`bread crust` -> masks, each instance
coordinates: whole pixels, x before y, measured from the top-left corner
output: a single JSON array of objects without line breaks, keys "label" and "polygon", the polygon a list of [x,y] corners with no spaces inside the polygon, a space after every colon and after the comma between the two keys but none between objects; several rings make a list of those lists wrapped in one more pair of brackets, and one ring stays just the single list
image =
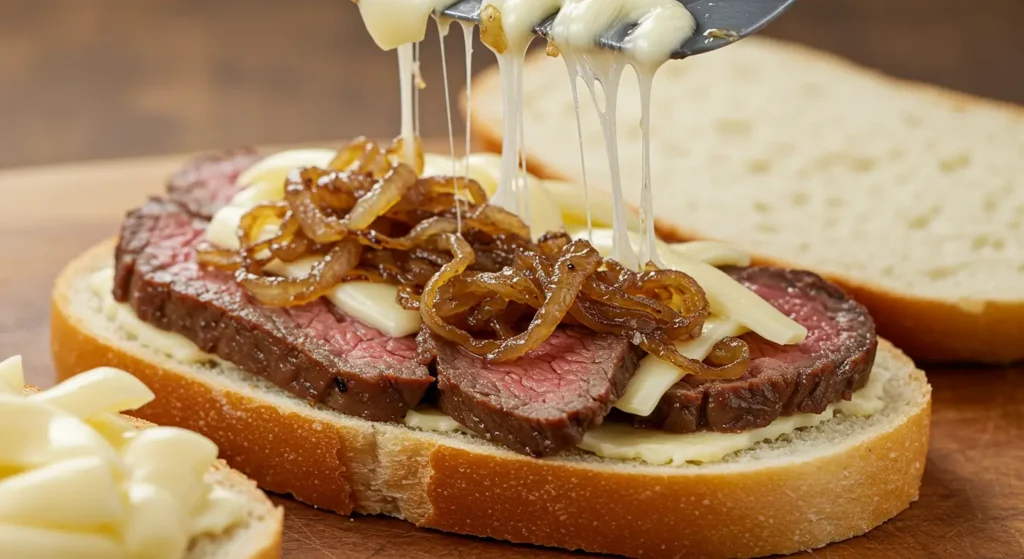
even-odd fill
[{"label": "bread crust", "polygon": [[[60,379],[102,364],[123,368],[146,382],[159,397],[138,414],[153,422],[191,428],[218,442],[227,461],[271,491],[294,494],[298,500],[342,513],[386,513],[425,527],[527,543],[639,557],[747,557],[811,549],[864,533],[900,512],[917,499],[928,446],[930,398],[895,427],[841,449],[821,449],[820,456],[754,468],[738,464],[733,468],[612,467],[607,465],[528,458],[472,439],[448,437],[352,418],[325,421],[322,413],[287,410],[252,394],[217,387],[213,381],[155,353],[128,346],[88,328],[85,317],[76,315],[70,303],[75,280],[110,263],[112,241],[93,248],[68,265],[59,277],[52,297],[51,334],[54,362]],[[882,340],[878,350],[890,356],[928,391],[924,377],[903,354]]]},{"label": "bread crust", "polygon": [[[831,273],[795,262],[754,253],[754,263],[812,270],[839,286],[869,309],[877,325],[878,332],[916,360],[931,362],[969,362],[993,364],[1005,364],[1024,360],[1024,345],[1021,341],[1020,325],[1024,320],[1024,301],[973,299],[951,300],[892,290],[865,279],[838,273]],[[963,105],[989,105],[1024,117],[1024,109],[1014,104],[982,98],[928,84],[898,79],[835,55],[796,44],[758,38],[763,42],[782,46],[802,57],[821,59],[898,85],[919,95],[935,97]],[[463,115],[471,112],[471,133],[477,148],[500,153],[502,143],[500,123],[491,123],[473,107],[466,107],[464,96],[460,96]],[[656,227],[659,236],[669,242],[711,239],[678,223],[657,218]],[[485,97],[484,92],[500,90],[498,68],[493,67],[474,77],[474,100],[479,104]],[[529,172],[543,178],[566,180],[557,170],[544,164],[542,157],[526,153]],[[540,58],[544,53],[533,53],[527,60]]]}]

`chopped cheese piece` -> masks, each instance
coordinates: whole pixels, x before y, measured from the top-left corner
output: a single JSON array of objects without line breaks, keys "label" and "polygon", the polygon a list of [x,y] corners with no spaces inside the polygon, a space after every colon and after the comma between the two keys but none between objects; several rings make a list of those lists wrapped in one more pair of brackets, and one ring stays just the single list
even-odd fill
[{"label": "chopped cheese piece", "polygon": [[[627,384],[624,394],[614,405],[618,409],[641,416],[646,416],[653,412],[663,395],[676,383],[684,377],[683,371],[674,365],[653,355],[647,355],[640,362],[634,375]],[[729,336],[738,336],[747,330],[734,320],[713,316],[706,320],[700,337],[675,344],[677,350],[686,357],[700,361],[708,356],[716,343]]]},{"label": "chopped cheese piece", "polygon": [[[285,179],[292,170],[305,167],[326,167],[338,152],[328,149],[299,149],[284,151],[273,154],[259,161],[239,175],[236,181],[236,185],[250,187],[236,195],[232,202],[233,205],[251,206],[259,202],[283,199]],[[249,194],[243,194],[247,189]],[[261,196],[255,195],[262,192]]]},{"label": "chopped cheese piece", "polygon": [[73,529],[97,529],[115,524],[124,513],[116,480],[111,469],[101,456],[84,456],[52,463],[0,480],[0,523],[6,522]]},{"label": "chopped cheese piece", "polygon": [[0,542],[3,542],[3,553],[5,557],[41,559],[65,558],[84,559],[135,559],[113,535],[101,533],[90,533],[66,531],[54,528],[18,525],[0,522]]},{"label": "chopped cheese piece", "polygon": [[152,401],[156,397],[149,388],[130,375],[125,375],[123,371],[109,367],[101,367],[92,370],[91,374],[74,376],[46,391],[28,396],[28,400],[59,408],[77,417],[85,419],[102,412],[118,412],[137,409]]},{"label": "chopped cheese piece", "polygon": [[[418,311],[404,309],[397,301],[398,287],[390,284],[361,281],[349,281],[336,285],[326,297],[331,303],[344,313],[393,337],[404,337],[418,332],[421,324],[421,317]],[[301,277],[309,273],[315,260],[311,258],[303,258],[291,263],[273,262],[266,267],[269,272],[287,277]]]},{"label": "chopped cheese piece", "polygon": [[436,409],[424,406],[409,410],[404,419],[404,424],[408,427],[426,431],[443,432],[450,432],[454,431],[465,430],[465,428],[451,417]]},{"label": "chopped cheese piece", "polygon": [[24,384],[24,380],[22,370],[22,363],[21,356],[13,356],[0,362],[0,393],[7,392],[18,393]]}]

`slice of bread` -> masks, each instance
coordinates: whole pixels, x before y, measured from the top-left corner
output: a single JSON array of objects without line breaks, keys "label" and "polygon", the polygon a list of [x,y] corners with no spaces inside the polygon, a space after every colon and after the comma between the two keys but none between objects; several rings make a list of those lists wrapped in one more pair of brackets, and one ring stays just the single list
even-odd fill
[{"label": "slice of bread", "polygon": [[185,559],[276,559],[281,557],[284,514],[282,508],[275,506],[257,486],[255,482],[236,470],[231,469],[224,461],[219,461],[206,477],[209,482],[240,496],[249,504],[243,522],[237,526],[218,536],[204,536],[193,541]]},{"label": "slice of bread", "polygon": [[812,549],[866,532],[905,509],[917,499],[928,447],[931,390],[922,372],[888,342],[880,341],[875,370],[888,372],[884,410],[868,418],[844,416],[727,457],[723,462],[670,467],[603,459],[581,451],[546,459],[530,458],[468,435],[421,432],[400,425],[370,422],[311,405],[221,360],[189,365],[146,347],[107,319],[88,281],[94,272],[112,265],[113,241],[96,246],[68,265],[58,279],[52,299],[52,348],[58,374],[63,378],[98,365],[112,365],[134,373],[159,396],[138,414],[155,422],[191,428],[217,441],[226,459],[271,491],[294,494],[299,500],[342,513],[386,514],[406,519],[420,526],[520,542],[641,557],[750,557]]},{"label": "slice of bread", "polygon": [[[207,482],[238,497],[248,505],[242,522],[217,536],[203,536],[191,542],[187,555],[182,559],[277,559],[281,557],[284,509],[275,506],[265,494],[258,488],[256,483],[237,470],[231,469],[223,460],[219,460],[205,476]],[[135,417],[125,415],[136,427],[143,429],[153,426],[151,422]],[[24,393],[36,392],[37,388],[28,385]]]},{"label": "slice of bread", "polygon": [[[1000,362],[1024,359],[1024,222],[1024,112],[1021,108],[886,77],[834,56],[782,42],[754,38],[708,54],[666,64],[655,77],[652,105],[652,180],[659,233],[672,240],[715,238],[745,247],[765,262],[810,269],[835,281],[870,308],[881,333],[917,359]],[[536,53],[526,63],[524,91],[525,146],[530,167],[540,175],[582,181],[572,96],[563,61]],[[640,104],[634,76],[627,68],[617,106],[624,196],[632,206],[639,202],[641,170]],[[474,137],[487,149],[500,150],[502,111],[499,77],[495,68],[474,80],[471,112]],[[580,101],[588,182],[593,191],[611,191],[606,153],[594,105],[583,86]]]}]

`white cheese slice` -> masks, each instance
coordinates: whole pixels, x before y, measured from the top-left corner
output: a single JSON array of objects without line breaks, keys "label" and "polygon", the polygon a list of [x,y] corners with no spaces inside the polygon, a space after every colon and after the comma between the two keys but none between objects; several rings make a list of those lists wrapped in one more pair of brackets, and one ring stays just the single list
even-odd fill
[{"label": "white cheese slice", "polygon": [[[393,337],[403,337],[418,332],[421,322],[420,313],[402,308],[397,302],[398,287],[394,285],[359,281],[338,284],[326,297],[332,304],[346,314],[371,326]],[[207,239],[217,247],[236,250],[239,246],[236,232],[239,222],[248,209],[237,206],[226,206],[216,213],[206,232]],[[302,258],[290,263],[275,261],[268,264],[266,270],[277,275],[294,278],[307,275],[315,262],[315,258]]]},{"label": "white cheese slice", "polygon": [[[684,377],[683,371],[670,363],[652,355],[648,355],[641,360],[635,373],[628,383],[623,395],[614,405],[618,409],[641,416],[646,416],[652,413],[664,394],[676,383]],[[717,316],[711,316],[706,320],[700,337],[675,344],[676,348],[683,356],[700,361],[708,356],[716,343],[728,336],[738,336],[747,330],[737,322]]]},{"label": "white cheese slice", "polygon": [[670,258],[674,260],[678,257],[701,262],[715,266],[738,266],[742,267],[749,266],[752,260],[748,253],[731,244],[717,241],[689,241],[691,242],[673,243],[665,245],[669,250],[661,251],[659,245],[659,253],[666,259]]},{"label": "white cheese slice", "polygon": [[[239,175],[236,181],[236,185],[256,188],[244,190],[235,196],[231,204],[252,206],[259,202],[282,199],[284,194],[284,184],[288,173],[295,169],[305,167],[326,167],[336,155],[338,151],[327,149],[298,149],[279,152],[271,155],[259,161]],[[254,197],[261,192],[263,197]],[[259,185],[268,185],[263,188]]]},{"label": "white cheese slice", "polygon": [[337,285],[326,298],[347,315],[357,319],[393,337],[402,337],[418,333],[421,323],[421,316],[418,311],[404,309],[396,301],[398,293],[397,285],[360,281],[350,281]]},{"label": "white cheese slice", "polygon": [[99,300],[103,314],[121,330],[131,336],[142,345],[165,354],[182,363],[199,363],[213,360],[213,356],[203,351],[191,341],[178,334],[161,330],[139,319],[134,311],[129,305],[115,301],[112,295],[114,271],[110,267],[96,272],[89,279],[90,288]]},{"label": "white cheese slice", "polygon": [[[421,317],[418,311],[404,309],[397,301],[398,287],[390,284],[361,281],[350,281],[339,284],[332,289],[326,297],[333,305],[346,314],[393,337],[404,337],[418,332],[421,324]],[[312,258],[304,258],[288,263],[274,261],[265,268],[272,273],[287,277],[301,277],[308,274],[316,259]]]},{"label": "white cheese slice", "polygon": [[408,427],[425,431],[442,432],[465,431],[465,428],[451,417],[436,409],[424,406],[409,410],[404,419],[404,424]]}]

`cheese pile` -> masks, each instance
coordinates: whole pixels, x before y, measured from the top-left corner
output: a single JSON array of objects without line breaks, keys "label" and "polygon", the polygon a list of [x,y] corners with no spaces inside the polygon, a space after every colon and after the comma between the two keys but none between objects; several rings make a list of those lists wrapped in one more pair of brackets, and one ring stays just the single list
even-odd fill
[{"label": "cheese pile", "polygon": [[153,400],[153,393],[136,378],[118,369],[100,368],[76,376],[47,391],[25,395],[20,357],[0,362],[0,554],[5,557],[73,557],[77,559],[182,559],[191,540],[200,535],[222,533],[242,520],[246,507],[240,498],[204,480],[216,460],[218,449],[212,441],[187,430],[163,427],[137,429],[117,412],[135,409]]}]

